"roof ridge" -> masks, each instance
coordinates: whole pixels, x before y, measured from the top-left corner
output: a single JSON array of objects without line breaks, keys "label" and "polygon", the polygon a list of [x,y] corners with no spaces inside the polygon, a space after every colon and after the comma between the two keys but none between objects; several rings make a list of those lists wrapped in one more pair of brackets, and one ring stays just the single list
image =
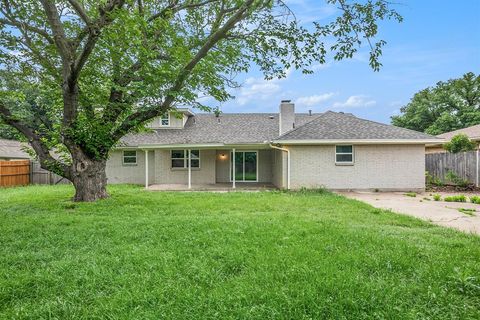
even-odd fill
[{"label": "roof ridge", "polygon": [[[437,138],[437,137],[423,132],[410,129],[402,127],[399,127],[392,124],[387,124],[371,120],[367,119],[359,118],[355,117],[353,118],[369,122],[376,124],[383,125],[381,126],[393,127],[402,130],[409,131],[415,133],[420,133],[433,138]],[[345,115],[344,113],[343,115]]]}]

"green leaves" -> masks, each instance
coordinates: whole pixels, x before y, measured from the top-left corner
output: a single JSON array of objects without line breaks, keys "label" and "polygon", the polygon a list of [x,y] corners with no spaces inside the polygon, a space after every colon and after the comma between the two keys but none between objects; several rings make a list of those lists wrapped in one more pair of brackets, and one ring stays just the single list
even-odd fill
[{"label": "green leaves", "polygon": [[457,153],[461,152],[472,151],[476,149],[477,148],[477,144],[469,139],[467,135],[465,134],[457,134],[448,142],[443,145],[444,149],[452,153]]},{"label": "green leaves", "polygon": [[392,117],[392,124],[403,127],[436,135],[447,132],[475,125],[480,123],[480,76],[470,72],[465,74],[462,78],[449,80],[446,82],[438,82],[435,87],[425,89],[415,94],[410,103],[401,108],[402,115]]}]

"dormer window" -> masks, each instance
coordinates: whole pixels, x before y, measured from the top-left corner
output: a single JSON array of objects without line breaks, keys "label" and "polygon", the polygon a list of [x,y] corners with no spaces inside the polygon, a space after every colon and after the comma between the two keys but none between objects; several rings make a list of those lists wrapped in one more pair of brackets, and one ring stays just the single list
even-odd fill
[{"label": "dormer window", "polygon": [[170,117],[169,113],[166,114],[161,116],[160,121],[160,126],[169,126],[170,124]]}]

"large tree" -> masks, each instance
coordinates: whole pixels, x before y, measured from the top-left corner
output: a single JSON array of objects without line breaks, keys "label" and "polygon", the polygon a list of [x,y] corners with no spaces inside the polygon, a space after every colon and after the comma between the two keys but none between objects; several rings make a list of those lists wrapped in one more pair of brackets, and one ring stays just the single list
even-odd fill
[{"label": "large tree", "polygon": [[[237,73],[248,71],[251,64],[256,64],[268,78],[285,76],[286,69],[294,68],[310,74],[312,64],[323,63],[329,53],[337,60],[353,57],[364,41],[370,50],[370,64],[376,71],[380,65],[378,61],[384,41],[375,39],[378,20],[402,18],[383,0],[367,0],[358,2],[345,0],[326,0],[328,4],[338,6],[338,16],[323,25],[317,22],[305,27],[297,21],[294,14],[282,0],[2,0],[0,3],[0,66],[1,71],[0,118],[23,134],[34,149],[43,168],[51,170],[73,182],[76,192],[74,199],[78,201],[93,201],[107,196],[105,167],[109,152],[125,134],[141,129],[145,123],[179,105],[202,106],[196,101],[199,95],[208,95],[221,102],[229,99],[228,89]],[[59,158],[52,155],[65,154]]]},{"label": "large tree", "polygon": [[392,116],[392,124],[402,127],[437,135],[443,133],[475,125],[480,123],[480,76],[470,72],[465,74],[462,78],[449,80],[446,82],[438,82],[436,86],[422,90],[415,94],[410,102],[401,108],[401,115]]}]

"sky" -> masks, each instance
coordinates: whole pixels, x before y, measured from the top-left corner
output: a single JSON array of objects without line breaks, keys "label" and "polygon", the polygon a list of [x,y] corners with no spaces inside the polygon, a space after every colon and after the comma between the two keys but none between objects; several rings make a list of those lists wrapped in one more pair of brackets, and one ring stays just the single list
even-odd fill
[{"label": "sky", "polygon": [[[243,85],[231,93],[237,98],[220,105],[222,112],[277,112],[280,101],[288,98],[295,103],[297,112],[322,112],[328,110],[350,112],[359,117],[390,124],[390,117],[399,113],[400,107],[408,103],[415,93],[427,87],[434,86],[437,82],[460,77],[467,72],[480,73],[480,0],[398,0],[395,9],[405,18],[402,23],[390,22],[382,23],[378,38],[388,41],[380,60],[383,66],[379,72],[375,72],[368,66],[368,51],[364,50],[353,59],[336,62],[329,61],[324,65],[318,65],[314,75],[304,75],[298,71],[290,71],[286,79],[266,81],[254,66],[248,74],[241,75],[236,80]],[[326,21],[337,14],[336,9],[326,4],[325,0],[288,0],[287,2],[301,22]]]}]

